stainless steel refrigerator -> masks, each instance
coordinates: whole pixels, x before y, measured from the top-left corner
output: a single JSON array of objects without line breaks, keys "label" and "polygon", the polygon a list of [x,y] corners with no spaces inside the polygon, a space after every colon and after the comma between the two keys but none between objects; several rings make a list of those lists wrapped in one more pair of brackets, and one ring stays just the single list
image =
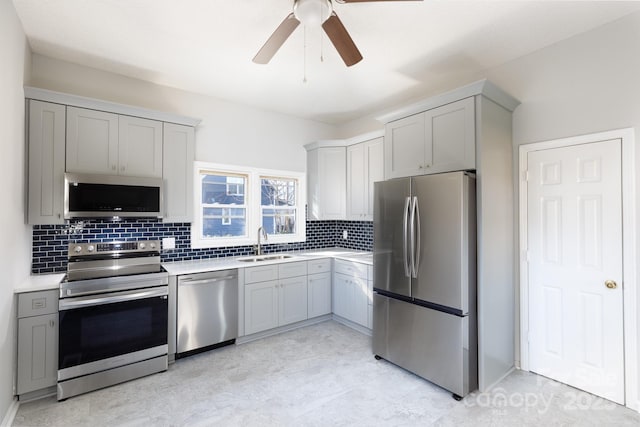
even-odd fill
[{"label": "stainless steel refrigerator", "polygon": [[475,176],[464,171],[395,179],[374,183],[374,262],[373,351],[375,355],[412,372],[448,390],[458,399],[477,388],[476,244]]}]

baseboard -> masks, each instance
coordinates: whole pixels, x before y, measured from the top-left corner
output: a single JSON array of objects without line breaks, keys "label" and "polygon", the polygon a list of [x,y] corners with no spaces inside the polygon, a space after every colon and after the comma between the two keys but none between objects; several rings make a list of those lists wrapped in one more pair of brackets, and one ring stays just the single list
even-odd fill
[{"label": "baseboard", "polygon": [[243,344],[260,339],[279,334],[300,328],[331,320],[332,318],[330,314],[328,314],[288,325],[276,328],[237,338],[235,343],[238,345]]},{"label": "baseboard", "polygon": [[363,334],[368,336],[372,336],[372,330],[369,329],[359,324],[353,322],[349,320],[335,314],[333,314],[332,319],[339,323],[340,323]]},{"label": "baseboard", "polygon": [[17,399],[14,397],[4,417],[0,423],[0,427],[8,427],[12,425],[14,421],[16,415],[20,404]]}]

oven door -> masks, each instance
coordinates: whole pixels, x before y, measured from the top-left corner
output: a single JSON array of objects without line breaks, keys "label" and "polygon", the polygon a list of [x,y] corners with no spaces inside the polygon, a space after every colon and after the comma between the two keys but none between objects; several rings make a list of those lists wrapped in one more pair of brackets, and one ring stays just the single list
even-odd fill
[{"label": "oven door", "polygon": [[58,381],[64,380],[101,371],[167,354],[168,294],[168,286],[157,287],[63,299],[59,300],[59,354]]}]

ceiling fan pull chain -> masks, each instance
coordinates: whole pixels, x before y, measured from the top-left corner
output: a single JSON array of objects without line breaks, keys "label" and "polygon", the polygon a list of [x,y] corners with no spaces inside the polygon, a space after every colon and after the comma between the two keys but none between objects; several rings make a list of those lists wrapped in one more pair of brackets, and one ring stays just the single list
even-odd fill
[{"label": "ceiling fan pull chain", "polygon": [[[324,42],[324,38],[323,31],[320,31],[320,61],[324,63],[323,50]],[[325,4],[321,2],[320,5],[320,16],[324,16],[324,12]]]},{"label": "ceiling fan pull chain", "polygon": [[307,82],[306,72],[307,68],[307,30],[306,26],[307,25],[303,26],[303,51],[304,49],[303,56],[303,83]]}]

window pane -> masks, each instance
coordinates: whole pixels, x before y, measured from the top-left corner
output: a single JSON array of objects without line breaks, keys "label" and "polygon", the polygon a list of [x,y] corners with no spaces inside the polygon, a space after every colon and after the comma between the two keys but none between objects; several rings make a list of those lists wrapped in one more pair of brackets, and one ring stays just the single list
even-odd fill
[{"label": "window pane", "polygon": [[261,206],[296,206],[296,187],[297,181],[294,179],[272,178],[266,178],[264,176],[261,180]]},{"label": "window pane", "polygon": [[202,204],[245,205],[246,187],[246,177],[211,173],[200,173],[202,189]]},{"label": "window pane", "polygon": [[224,237],[231,237],[246,236],[246,210],[235,208],[203,208],[203,238]]},{"label": "window pane", "polygon": [[263,209],[262,214],[262,225],[268,234],[294,234],[296,231],[296,225],[295,221],[296,217],[296,209]]}]

